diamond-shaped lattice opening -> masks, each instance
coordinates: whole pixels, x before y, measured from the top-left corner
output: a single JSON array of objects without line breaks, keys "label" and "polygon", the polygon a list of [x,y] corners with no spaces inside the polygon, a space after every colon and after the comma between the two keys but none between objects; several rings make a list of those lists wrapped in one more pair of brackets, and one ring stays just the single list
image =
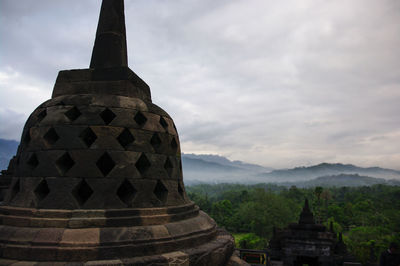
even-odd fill
[{"label": "diamond-shaped lattice opening", "polygon": [[135,140],[133,136],[127,128],[125,128],[122,132],[117,138],[117,139],[121,146],[125,148],[126,149],[128,145],[132,143]]},{"label": "diamond-shaped lattice opening", "polygon": [[37,115],[38,121],[39,122],[40,122],[47,116],[47,112],[45,108],[44,110],[43,110]]},{"label": "diamond-shaped lattice opening", "polygon": [[160,118],[159,122],[161,126],[165,129],[167,129],[168,125],[168,124],[162,116],[160,116]]},{"label": "diamond-shaped lattice opening", "polygon": [[56,166],[62,175],[66,174],[73,166],[75,163],[71,157],[68,152],[66,152],[59,158],[58,158],[56,162]]},{"label": "diamond-shaped lattice opening", "polygon": [[157,133],[154,133],[150,141],[150,142],[153,147],[154,148],[156,149],[160,147],[161,145],[161,140]]},{"label": "diamond-shaped lattice opening", "polygon": [[91,188],[87,183],[85,180],[82,180],[74,189],[72,192],[73,195],[78,202],[80,206],[84,205],[91,196],[93,194],[93,190]]},{"label": "diamond-shaped lattice opening", "polygon": [[165,203],[167,199],[168,195],[168,191],[166,187],[164,185],[159,179],[157,183],[157,184],[153,192],[158,199],[163,203]]},{"label": "diamond-shaped lattice opening", "polygon": [[178,182],[178,193],[182,196],[180,197],[184,198],[184,191],[180,182]]},{"label": "diamond-shaped lattice opening", "polygon": [[142,126],[147,122],[147,118],[139,111],[138,111],[134,118],[134,119],[138,125]]},{"label": "diamond-shaped lattice opening", "polygon": [[110,109],[107,108],[100,113],[100,117],[102,118],[106,125],[110,124],[112,121],[116,116]]},{"label": "diamond-shaped lattice opening", "polygon": [[20,180],[18,179],[15,183],[11,190],[10,200],[11,202],[20,191]]},{"label": "diamond-shaped lattice opening", "polygon": [[39,184],[34,191],[34,192],[36,196],[39,201],[43,200],[50,192],[47,182],[44,178]]},{"label": "diamond-shaped lattice opening", "polygon": [[167,158],[165,164],[164,163],[164,168],[168,174],[168,176],[171,176],[172,174],[173,169],[173,165],[168,157]]},{"label": "diamond-shaped lattice opening", "polygon": [[27,163],[31,170],[35,169],[38,166],[39,162],[37,158],[36,154],[32,154],[27,162]]},{"label": "diamond-shaped lattice opening", "polygon": [[88,148],[94,143],[97,138],[97,136],[90,127],[87,127],[79,136],[81,140],[85,143]]},{"label": "diamond-shaped lattice opening", "polygon": [[173,151],[177,151],[178,145],[174,137],[171,142],[171,146],[173,150]]},{"label": "diamond-shaped lattice opening", "polygon": [[142,153],[139,159],[138,160],[135,165],[138,171],[143,175],[149,168],[151,164],[150,163],[147,157]]},{"label": "diamond-shaped lattice opening", "polygon": [[106,151],[98,160],[96,163],[97,166],[100,171],[102,172],[103,176],[107,176],[115,166],[115,163],[111,157]]},{"label": "diamond-shaped lattice opening", "polygon": [[54,128],[50,128],[44,136],[44,138],[47,143],[52,145],[52,144],[56,143],[59,138],[59,137],[55,129]]},{"label": "diamond-shaped lattice opening", "polygon": [[123,183],[120,186],[117,191],[117,195],[120,199],[123,202],[127,205],[129,206],[134,198],[136,194],[136,190],[135,189],[128,180],[125,179]]},{"label": "diamond-shaped lattice opening", "polygon": [[64,115],[72,122],[76,120],[80,115],[81,117],[81,113],[78,108],[74,106],[75,107],[73,107],[66,112],[65,113]]}]

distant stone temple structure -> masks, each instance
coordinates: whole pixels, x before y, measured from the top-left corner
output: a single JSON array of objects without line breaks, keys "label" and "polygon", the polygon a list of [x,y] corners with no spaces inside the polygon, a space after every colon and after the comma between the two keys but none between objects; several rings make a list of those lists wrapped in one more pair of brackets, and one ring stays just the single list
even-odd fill
[{"label": "distant stone temple structure", "polygon": [[76,263],[71,265],[201,265],[239,265],[243,262],[233,256],[234,244],[232,236],[217,227],[213,220],[188,199],[183,182],[179,138],[173,121],[167,113],[151,101],[150,87],[128,67],[123,0],[103,0],[93,52],[89,69],[60,71],[54,87],[52,98],[42,104],[31,114],[24,128],[12,171],[4,173],[11,181],[0,210],[0,265],[33,265],[42,261],[44,265]]},{"label": "distant stone temple structure", "polygon": [[288,228],[282,230],[274,229],[273,237],[270,242],[270,258],[275,264],[282,263],[281,265],[296,266],[308,265],[311,266],[323,266],[346,265],[361,265],[357,263],[353,263],[353,258],[347,252],[346,246],[343,242],[341,232],[339,235],[339,239],[337,239],[337,234],[333,232],[332,224],[329,231],[324,225],[315,223],[313,214],[310,209],[307,198],[306,200],[298,223],[290,224]]}]

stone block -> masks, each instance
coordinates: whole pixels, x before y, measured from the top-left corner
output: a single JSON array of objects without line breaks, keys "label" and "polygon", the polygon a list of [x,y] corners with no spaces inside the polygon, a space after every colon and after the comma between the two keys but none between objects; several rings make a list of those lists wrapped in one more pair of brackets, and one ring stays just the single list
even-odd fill
[{"label": "stone block", "polygon": [[10,243],[19,244],[31,244],[32,242],[35,238],[39,231],[39,229],[35,228],[23,227],[25,228],[18,228],[18,230],[15,230],[14,234],[13,234],[8,238],[8,242]]},{"label": "stone block", "polygon": [[83,229],[65,229],[63,233],[62,238],[60,242],[60,246],[72,246],[70,247],[77,246],[86,246],[84,247],[91,246],[95,246],[99,245],[100,241],[100,229],[98,228],[85,228]]},{"label": "stone block", "polygon": [[31,219],[30,220],[30,226],[33,227],[43,228],[50,227],[63,228],[67,227],[69,223],[69,219],[53,218],[48,219],[40,218],[33,218]]},{"label": "stone block", "polygon": [[58,244],[61,240],[65,229],[63,228],[47,228],[43,229],[39,229],[33,241],[36,245],[48,245],[57,246]]},{"label": "stone block", "polygon": [[0,225],[0,243],[6,242],[15,232],[17,229],[14,227],[7,227]]},{"label": "stone block", "polygon": [[94,260],[98,260],[99,254],[98,248],[92,247],[79,248],[67,247],[60,247],[57,251],[57,261],[67,261],[68,263],[67,265],[74,264],[72,263],[76,261],[77,265],[83,265],[84,262]]}]

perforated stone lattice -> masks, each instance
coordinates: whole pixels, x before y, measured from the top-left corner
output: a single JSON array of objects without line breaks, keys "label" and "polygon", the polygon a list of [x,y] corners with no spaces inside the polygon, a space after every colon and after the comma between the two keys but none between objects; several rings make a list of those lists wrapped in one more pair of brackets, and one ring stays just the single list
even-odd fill
[{"label": "perforated stone lattice", "polygon": [[153,192],[156,197],[163,203],[165,203],[167,199],[168,195],[168,190],[163,183],[159,180],[158,180]]},{"label": "perforated stone lattice", "polygon": [[150,141],[150,142],[154,149],[158,149],[161,145],[161,141],[162,142],[158,134],[159,133],[154,133]]},{"label": "perforated stone lattice", "polygon": [[35,194],[38,200],[41,201],[47,196],[50,192],[47,182],[44,178],[38,185],[34,191]]},{"label": "perforated stone lattice", "polygon": [[65,175],[74,165],[75,163],[73,159],[71,157],[68,152],[65,152],[61,157],[56,160],[56,166],[59,171],[61,175]]},{"label": "perforated stone lattice", "polygon": [[77,201],[79,205],[79,206],[83,206],[91,196],[93,194],[93,190],[92,189],[87,183],[84,179],[73,189],[72,194]]},{"label": "perforated stone lattice", "polygon": [[103,176],[107,176],[115,166],[115,163],[111,157],[106,151],[98,160],[96,163],[97,166],[100,171],[102,172]]},{"label": "perforated stone lattice", "polygon": [[176,138],[173,138],[170,145],[171,145],[171,147],[175,153],[177,151],[178,145],[175,139]]},{"label": "perforated stone lattice", "polygon": [[126,179],[125,179],[119,187],[117,191],[117,195],[120,199],[125,205],[130,206],[136,194],[136,190],[135,189],[130,182]]},{"label": "perforated stone lattice", "polygon": [[164,169],[165,169],[168,175],[169,176],[171,177],[173,169],[173,166],[169,158],[167,157],[166,161],[164,165]]},{"label": "perforated stone lattice", "polygon": [[[121,202],[119,206],[131,207],[140,203],[133,203],[137,193],[135,185],[140,180],[160,180],[155,187],[154,192],[160,201],[156,206],[163,204],[173,204],[175,200],[184,196],[183,187],[177,184],[181,178],[180,159],[174,153],[179,147],[177,136],[173,129],[174,124],[166,117],[161,114],[150,111],[120,111],[125,108],[98,106],[89,106],[89,108],[80,108],[78,103],[57,101],[57,106],[56,112],[48,112],[54,105],[42,106],[36,116],[32,116],[33,120],[32,126],[24,131],[22,142],[26,150],[22,150],[21,172],[25,178],[31,175],[44,177],[39,184],[33,182],[29,192],[36,196],[34,203],[41,207],[49,202],[43,199],[57,196],[57,188],[49,187],[47,177],[66,176],[76,178],[86,178],[85,183],[80,184],[80,188],[75,188],[70,190],[81,206],[85,204],[90,193],[94,193],[95,188],[90,186],[87,178],[98,177],[84,172],[87,167],[97,167],[99,177],[109,178],[113,171],[116,170],[111,178],[124,178],[121,184],[116,184],[116,196]],[[53,164],[53,172],[47,175],[42,173],[48,164]],[[136,173],[128,171],[132,164],[137,169]],[[131,118],[130,124],[124,127],[124,122]],[[71,143],[69,147],[61,147],[65,143]],[[56,127],[53,121],[61,121]],[[175,196],[167,200],[172,192]],[[39,117],[46,120],[39,123]],[[54,154],[59,154],[53,160]],[[173,187],[171,182],[176,182]],[[140,155],[134,155],[139,151]],[[135,180],[129,180],[132,176]],[[122,165],[116,169],[118,164]],[[23,191],[17,193],[28,193]],[[169,191],[171,185],[173,189]]]},{"label": "perforated stone lattice", "polygon": [[45,141],[50,145],[52,145],[56,143],[59,138],[59,137],[55,129],[54,128],[50,128],[46,133],[43,138],[44,138]]},{"label": "perforated stone lattice", "polygon": [[137,161],[135,165],[137,169],[140,173],[142,175],[146,172],[151,165],[148,159],[144,153],[142,153],[140,157]]},{"label": "perforated stone lattice", "polygon": [[169,128],[168,127],[168,124],[162,116],[160,116],[160,118],[159,122],[161,126],[165,129]]},{"label": "perforated stone lattice", "polygon": [[72,122],[76,120],[80,115],[81,117],[81,113],[78,108],[74,106],[75,107],[73,107],[66,112],[65,113],[64,115]]},{"label": "perforated stone lattice", "polygon": [[91,147],[92,144],[96,141],[97,137],[97,136],[90,127],[87,127],[79,136],[80,138],[85,144],[87,148]]},{"label": "perforated stone lattice", "polygon": [[125,149],[132,143],[136,140],[135,139],[131,133],[130,133],[129,129],[125,128],[117,138],[117,139],[121,146]]},{"label": "perforated stone lattice", "polygon": [[142,112],[138,111],[134,117],[135,122],[140,126],[142,126],[147,122],[147,118],[146,117]]},{"label": "perforated stone lattice", "polygon": [[106,125],[108,125],[113,121],[116,116],[110,109],[106,108],[105,110],[100,113],[100,116],[103,120]]},{"label": "perforated stone lattice", "polygon": [[28,161],[27,162],[28,165],[31,170],[34,170],[39,164],[39,162],[35,153],[33,153],[30,157]]}]

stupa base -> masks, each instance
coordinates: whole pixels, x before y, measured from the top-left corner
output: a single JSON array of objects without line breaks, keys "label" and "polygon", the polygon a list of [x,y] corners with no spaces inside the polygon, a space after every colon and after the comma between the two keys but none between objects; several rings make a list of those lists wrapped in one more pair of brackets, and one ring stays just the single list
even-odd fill
[{"label": "stupa base", "polygon": [[[12,207],[0,207],[0,265],[172,265],[226,265],[234,250],[234,242],[233,237],[223,230],[216,227],[215,223],[209,216],[202,212],[193,204],[189,204],[178,207],[146,209],[132,209],[128,211],[109,211],[105,213],[93,210],[58,211],[50,210],[40,210]],[[124,217],[115,217],[118,213]]]},{"label": "stupa base", "polygon": [[223,230],[219,229],[214,239],[204,244],[190,248],[177,251],[160,254],[156,254],[148,256],[104,260],[78,261],[73,262],[69,261],[26,261],[14,260],[0,259],[0,265],[75,265],[89,265],[93,266],[108,265],[226,265],[230,258],[234,248],[233,239],[230,235]]}]

